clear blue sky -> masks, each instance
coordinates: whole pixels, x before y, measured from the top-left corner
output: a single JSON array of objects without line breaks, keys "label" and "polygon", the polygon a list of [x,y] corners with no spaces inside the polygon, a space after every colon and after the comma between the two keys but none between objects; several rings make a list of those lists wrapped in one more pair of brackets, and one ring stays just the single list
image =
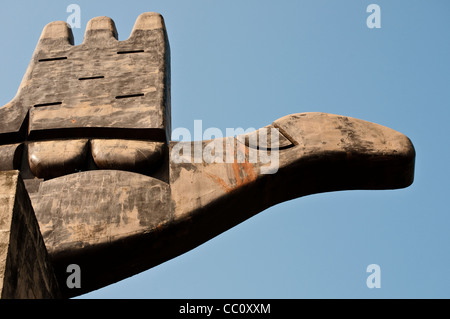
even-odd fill
[{"label": "clear blue sky", "polygon": [[[51,21],[68,19],[67,6],[73,2],[81,6],[81,29],[74,29],[75,43],[81,44],[87,20],[97,16],[109,16],[115,21],[121,41],[127,39],[136,18],[141,12],[156,11],[164,16],[171,46],[172,76],[172,126],[193,129],[194,120],[201,119],[204,127],[231,128],[262,127],[287,114],[316,111],[345,115],[385,125],[406,134],[413,142],[417,151],[415,183],[407,189],[388,191],[358,191],[327,193],[297,199],[272,207],[188,253],[121,282],[82,296],[90,298],[450,298],[450,210],[446,201],[449,197],[450,69],[450,2],[446,0],[353,0],[207,1],[132,1],[18,1],[3,2],[0,17],[2,49],[0,53],[0,105],[7,103],[15,95],[43,27]],[[366,7],[373,2],[381,7],[381,29],[368,29]],[[381,289],[368,289],[366,266],[374,263],[381,266]]]}]

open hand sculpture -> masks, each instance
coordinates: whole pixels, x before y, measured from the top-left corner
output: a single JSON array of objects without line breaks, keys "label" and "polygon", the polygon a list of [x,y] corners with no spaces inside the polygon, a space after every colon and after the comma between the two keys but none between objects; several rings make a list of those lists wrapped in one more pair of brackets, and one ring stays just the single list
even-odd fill
[{"label": "open hand sculpture", "polygon": [[[148,269],[195,247],[273,205],[297,197],[322,192],[357,189],[390,189],[408,187],[413,181],[415,152],[412,144],[406,136],[387,127],[348,117],[323,113],[304,113],[288,115],[255,132],[208,141],[194,142],[170,142],[170,51],[163,18],[157,13],[144,13],[138,17],[130,37],[124,41],[118,41],[114,22],[108,17],[98,17],[88,21],[83,44],[74,45],[71,30],[65,22],[52,22],[45,27],[17,94],[12,101],[0,109],[0,170],[20,170],[63,296],[69,297],[99,288]],[[81,289],[68,289],[65,285],[67,265],[76,263],[82,268],[83,284]],[[205,160],[203,151],[211,145],[219,146],[225,152],[214,152],[214,160]],[[263,151],[274,160],[268,161],[257,156]]]}]

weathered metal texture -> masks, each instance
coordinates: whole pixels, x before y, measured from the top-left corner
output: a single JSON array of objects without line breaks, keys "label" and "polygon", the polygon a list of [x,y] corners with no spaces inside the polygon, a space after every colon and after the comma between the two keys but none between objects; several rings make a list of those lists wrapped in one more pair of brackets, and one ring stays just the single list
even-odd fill
[{"label": "weathered metal texture", "polygon": [[28,189],[34,192],[39,188],[40,179],[49,179],[80,171],[96,169],[117,169],[138,172],[156,177],[164,181],[168,180],[167,164],[161,162],[168,157],[167,152],[171,129],[170,120],[170,48],[162,15],[150,12],[139,15],[128,39],[119,42],[114,22],[109,17],[97,17],[88,22],[83,43],[74,46],[72,31],[65,21],[50,22],[43,30],[30,63],[16,95],[11,102],[0,109],[0,170],[20,169]]},{"label": "weathered metal texture", "polygon": [[159,168],[164,156],[167,146],[165,143],[161,142],[136,141],[130,140],[105,139],[103,140],[96,139],[91,141],[91,149],[93,160],[99,169],[117,169],[138,172],[145,172],[154,170]]},{"label": "weathered metal texture", "polygon": [[4,171],[5,170],[9,170],[20,169],[22,159],[23,149],[23,145],[23,143],[16,144],[2,145],[0,147],[0,170]]},{"label": "weathered metal texture", "polygon": [[[292,198],[320,192],[355,189],[390,189],[406,187],[413,183],[415,151],[412,144],[406,136],[384,126],[348,117],[323,113],[303,113],[289,115],[274,122],[273,126],[279,129],[280,141],[286,139],[293,143],[279,150],[278,171],[274,174],[261,174],[261,168],[270,164],[254,163],[249,162],[225,164],[209,163],[196,164],[193,153],[188,163],[177,164],[171,163],[171,182],[172,197],[175,203],[175,218],[190,218],[192,212],[201,210],[212,203],[235,192],[241,192],[244,188],[257,187],[259,196],[246,198],[246,202],[252,202],[252,206],[262,206],[267,207]],[[228,213],[242,214],[248,208],[242,209],[237,207]],[[236,149],[244,147],[243,153],[248,152],[248,148],[236,140]],[[233,145],[233,142],[227,143],[225,138],[223,144]]]},{"label": "weathered metal texture", "polygon": [[100,244],[106,244],[138,234],[148,232],[160,227],[172,220],[172,211],[169,185],[157,179],[136,173],[114,170],[97,170],[71,174],[42,183],[38,192],[31,195],[33,203],[48,250],[52,255],[59,254],[64,254],[66,250],[81,250],[85,247]]},{"label": "weathered metal texture", "polygon": [[28,299],[57,298],[61,297],[57,281],[50,261],[45,246],[31,203],[18,171],[1,171],[0,176],[0,299]]},{"label": "weathered metal texture", "polygon": [[80,171],[85,167],[88,145],[88,139],[81,139],[79,140],[49,141],[28,143],[28,162],[31,170],[34,175],[39,178],[51,178],[73,173]]},{"label": "weathered metal texture", "polygon": [[[110,179],[110,174],[117,171],[102,171],[86,172],[57,178],[43,183],[38,194],[33,194],[32,198],[47,246],[54,260],[59,278],[64,279],[64,265],[74,260],[84,268],[85,285],[82,292],[97,288],[162,263],[197,246],[267,208],[283,201],[310,194],[331,191],[358,189],[390,189],[406,187],[413,182],[415,152],[412,144],[406,136],[391,129],[372,123],[348,117],[322,113],[292,114],[276,121],[271,126],[278,128],[279,140],[284,146],[279,151],[279,166],[276,174],[261,174],[261,169],[270,164],[260,162],[238,161],[238,153],[249,155],[251,147],[259,147],[259,143],[249,146],[245,137],[227,137],[218,142],[232,152],[234,160],[230,163],[207,163],[195,155],[195,142],[171,142],[169,154],[174,155],[174,148],[188,144],[191,152],[183,155],[188,163],[170,162],[170,185],[138,174],[124,173],[120,182]],[[123,195],[115,193],[117,187],[126,187],[134,186]],[[149,186],[158,181],[158,190],[148,191]],[[137,213],[148,221],[154,221],[151,225],[135,217]],[[211,141],[202,141],[200,146],[203,151]],[[138,205],[134,204],[134,198],[144,198]],[[279,145],[264,145],[267,150]],[[147,181],[149,185],[140,184],[136,180]],[[64,291],[70,295],[76,291]]]},{"label": "weathered metal texture", "polygon": [[[139,16],[130,37],[124,41],[118,41],[114,23],[110,18],[104,17],[95,18],[88,22],[83,44],[73,46],[71,30],[65,22],[59,21],[48,24],[43,31],[29,66],[15,98],[0,110],[0,131],[4,138],[13,136],[18,139],[23,138],[18,136],[22,124],[27,125],[30,137],[34,139],[53,138],[56,130],[58,137],[83,136],[100,136],[128,138],[136,137],[167,142],[170,131],[170,71],[170,55],[168,42],[163,20],[160,15],[148,13]],[[29,112],[29,124],[24,123]]]},{"label": "weathered metal texture", "polygon": [[[102,16],[89,21],[83,44],[74,47],[71,31],[64,22],[55,22],[46,26],[16,98],[0,110],[0,166],[0,170],[20,166],[49,253],[64,297],[69,297],[102,287],[152,267],[191,249],[271,206],[286,200],[321,192],[356,189],[389,189],[406,187],[413,182],[415,151],[409,139],[402,134],[380,125],[348,117],[322,113],[305,113],[288,115],[255,132],[242,136],[200,142],[170,142],[170,85],[169,46],[162,17],[154,13],[145,13],[138,17],[130,38],[125,41],[117,41],[117,32],[111,19]],[[82,269],[82,289],[68,289],[65,285],[67,264],[77,263]],[[203,151],[214,143],[226,150],[223,160],[205,160]],[[266,156],[276,155],[276,164],[258,157],[256,161],[250,160],[255,151],[266,151]],[[275,135],[266,140],[256,138],[267,129],[275,129]],[[263,174],[273,168],[272,174]]]}]

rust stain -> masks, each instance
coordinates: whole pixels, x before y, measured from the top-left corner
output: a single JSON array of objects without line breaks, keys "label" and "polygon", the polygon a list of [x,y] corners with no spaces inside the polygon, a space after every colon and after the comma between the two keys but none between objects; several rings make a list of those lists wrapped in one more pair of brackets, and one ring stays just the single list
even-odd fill
[{"label": "rust stain", "polygon": [[206,175],[212,179],[224,189],[227,193],[231,191],[232,189],[223,179],[219,177],[209,173],[206,173]]},{"label": "rust stain", "polygon": [[236,159],[232,165],[233,173],[235,181],[235,185],[233,186],[229,185],[224,179],[215,175],[208,173],[205,174],[217,183],[222,188],[228,193],[235,189],[240,187],[255,180],[257,177],[253,164],[247,161],[243,163],[238,163]]},{"label": "rust stain", "polygon": [[245,172],[244,179],[244,183],[246,183],[254,181],[256,178],[257,177],[255,171],[254,172],[254,167],[252,163],[246,161],[243,163],[241,163],[241,166],[244,172]]},{"label": "rust stain", "polygon": [[232,165],[233,171],[237,186],[240,186],[243,182],[240,176],[240,169],[239,164],[238,164],[236,159],[235,159],[233,164]]},{"label": "rust stain", "polygon": [[164,226],[161,222],[161,224],[158,224],[155,228],[155,229],[157,232],[161,232],[164,228]]}]

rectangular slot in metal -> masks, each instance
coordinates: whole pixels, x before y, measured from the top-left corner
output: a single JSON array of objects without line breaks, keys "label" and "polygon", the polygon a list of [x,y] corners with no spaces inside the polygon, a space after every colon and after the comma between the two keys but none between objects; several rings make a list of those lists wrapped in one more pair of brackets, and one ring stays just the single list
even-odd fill
[{"label": "rectangular slot in metal", "polygon": [[61,102],[53,102],[49,103],[45,103],[39,104],[34,105],[34,107],[41,107],[46,106],[59,105],[63,103]]},{"label": "rectangular slot in metal", "polygon": [[129,51],[118,51],[117,54],[125,54],[140,53],[145,51],[143,50],[131,50]]},{"label": "rectangular slot in metal", "polygon": [[138,93],[140,94],[136,94],[124,95],[114,97],[117,99],[129,98],[136,97],[144,96],[144,94],[142,93]]},{"label": "rectangular slot in metal", "polygon": [[105,77],[103,76],[94,76],[90,77],[82,77],[77,80],[85,80],[96,79],[100,79]]},{"label": "rectangular slot in metal", "polygon": [[39,59],[38,62],[52,61],[63,60],[67,59],[67,57],[57,57],[53,58],[49,58]]}]

